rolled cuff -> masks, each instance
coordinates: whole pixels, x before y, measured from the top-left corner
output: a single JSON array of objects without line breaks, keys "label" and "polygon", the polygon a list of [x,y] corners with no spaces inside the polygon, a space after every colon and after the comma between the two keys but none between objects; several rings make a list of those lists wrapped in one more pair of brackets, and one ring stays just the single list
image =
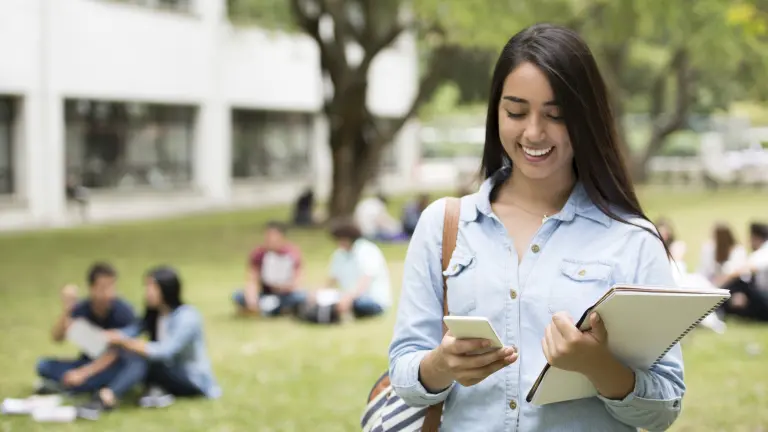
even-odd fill
[{"label": "rolled cuff", "polygon": [[455,385],[454,381],[445,389],[437,393],[431,393],[424,387],[419,378],[419,374],[420,364],[429,351],[419,351],[404,355],[398,360],[391,375],[391,380],[392,386],[398,396],[404,400],[409,406],[416,407],[429,406],[444,402]]},{"label": "rolled cuff", "polygon": [[638,369],[633,369],[635,377],[635,385],[633,391],[624,398],[619,400],[608,399],[598,394],[598,398],[603,401],[607,409],[617,419],[627,424],[651,430],[665,430],[674,422],[680,413],[682,397],[663,398],[662,392],[655,392],[653,386],[654,382],[652,372]]}]

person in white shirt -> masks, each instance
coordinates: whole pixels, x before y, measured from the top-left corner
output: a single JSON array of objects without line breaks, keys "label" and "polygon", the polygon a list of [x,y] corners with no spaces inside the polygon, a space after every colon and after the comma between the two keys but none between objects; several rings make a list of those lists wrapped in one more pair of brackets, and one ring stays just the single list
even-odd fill
[{"label": "person in white shirt", "polygon": [[702,246],[698,273],[705,277],[710,281],[714,283],[722,276],[728,274],[741,267],[747,262],[747,252],[746,248],[738,243],[730,227],[724,223],[719,223],[714,226],[713,237]]},{"label": "person in white shirt", "polygon": [[402,224],[388,212],[386,197],[380,194],[379,195],[363,199],[358,204],[355,209],[354,216],[355,224],[358,226],[362,236],[371,240],[394,241],[408,238],[403,231]]},{"label": "person in white shirt", "polygon": [[717,285],[731,291],[731,297],[723,306],[721,313],[727,315],[734,315],[759,321],[768,321],[768,225],[761,223],[751,223],[750,228],[750,240],[753,253],[749,255],[745,263],[717,279]]},{"label": "person in white shirt", "polygon": [[392,296],[389,271],[385,257],[377,245],[362,237],[360,230],[354,223],[345,221],[334,224],[331,230],[331,234],[339,247],[333,254],[330,267],[330,280],[328,286],[338,288],[341,294],[340,299],[336,305],[336,309],[340,316],[351,314],[357,318],[370,317],[380,315],[392,305]]},{"label": "person in white shirt", "polygon": [[[671,269],[675,284],[682,288],[699,289],[715,288],[713,281],[708,279],[700,273],[696,273],[688,272],[685,257],[687,246],[683,241],[677,239],[675,233],[672,223],[667,219],[661,217],[656,223],[660,234],[671,255],[670,263]],[[726,332],[726,325],[716,313],[711,313],[704,318],[699,325],[720,334]]]}]

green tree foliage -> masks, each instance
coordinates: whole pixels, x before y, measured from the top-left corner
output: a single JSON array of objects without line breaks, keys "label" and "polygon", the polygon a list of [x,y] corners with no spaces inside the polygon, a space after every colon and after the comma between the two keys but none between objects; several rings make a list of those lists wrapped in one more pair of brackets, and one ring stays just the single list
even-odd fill
[{"label": "green tree foliage", "polygon": [[[637,178],[642,180],[648,160],[660,151],[670,134],[688,128],[691,114],[707,114],[728,108],[734,100],[762,100],[768,96],[768,84],[764,78],[768,65],[768,0],[707,0],[685,1],[653,0],[523,0],[508,2],[485,0],[254,0],[230,0],[232,13],[271,27],[286,27],[286,22],[315,38],[321,51],[322,67],[335,83],[334,98],[326,104],[326,114],[332,119],[340,116],[346,120],[332,122],[331,147],[334,153],[334,175],[347,170],[340,163],[366,168],[366,175],[347,173],[334,180],[334,185],[348,198],[332,197],[332,214],[348,214],[363,188],[342,190],[341,184],[363,183],[372,176],[381,150],[403,124],[444,81],[457,82],[461,95],[476,100],[487,82],[472,86],[474,80],[487,80],[496,55],[510,36],[530,24],[546,21],[565,25],[578,31],[587,40],[596,56],[613,98],[612,104],[619,119],[628,113],[647,113],[650,130],[648,141],[633,153],[627,148]],[[364,84],[371,61],[405,32],[413,32],[419,42],[423,73],[420,92],[407,114],[384,132],[365,107]],[[361,65],[350,65],[340,53],[342,45],[356,42],[366,52]],[[335,24],[333,41],[323,41],[316,32],[319,15],[331,16]],[[623,142],[627,141],[623,126],[619,124]]]}]

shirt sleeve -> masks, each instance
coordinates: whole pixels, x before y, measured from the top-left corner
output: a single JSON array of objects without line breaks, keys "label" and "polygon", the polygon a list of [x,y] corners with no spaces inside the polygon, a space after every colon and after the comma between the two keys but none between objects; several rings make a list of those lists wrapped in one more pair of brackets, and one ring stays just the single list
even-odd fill
[{"label": "shirt sleeve", "polygon": [[260,270],[266,250],[260,246],[252,252],[249,257],[249,263],[254,270]]},{"label": "shirt sleeve", "polygon": [[698,273],[709,279],[713,278],[715,276],[714,253],[714,244],[710,241],[706,241],[703,245],[701,249],[700,256],[700,260],[698,269]]},{"label": "shirt sleeve", "polygon": [[748,259],[749,266],[753,268],[756,271],[762,271],[768,269],[768,247],[764,247],[757,250],[750,255]]},{"label": "shirt sleeve", "polygon": [[147,342],[146,349],[147,358],[151,360],[162,361],[166,361],[171,359],[175,356],[195,338],[199,331],[202,325],[200,316],[196,311],[189,309],[185,309],[177,312],[179,315],[174,319],[178,321],[169,330],[168,334],[161,341],[155,342]]},{"label": "shirt sleeve", "polygon": [[[682,351],[679,344],[675,344],[671,350],[649,369],[633,369],[635,376],[634,390],[622,400],[613,400],[598,396],[604,403],[608,412],[616,419],[630,426],[650,430],[665,430],[671,426],[680,414],[682,401],[686,388],[684,382]],[[655,286],[675,286],[666,252],[661,241],[649,233],[644,231],[634,235],[635,241],[630,243],[639,253],[632,283]]]},{"label": "shirt sleeve", "polygon": [[436,404],[445,400],[455,384],[436,394],[430,393],[421,383],[419,373],[421,362],[428,352],[437,347],[442,339],[443,290],[441,258],[444,200],[440,200],[427,207],[418,223],[409,245],[405,260],[403,281],[393,338],[389,348],[390,380],[394,390],[409,406],[422,407]]},{"label": "shirt sleeve", "polygon": [[743,268],[747,261],[748,256],[745,248],[739,245],[734,248],[729,255],[729,259],[723,266],[723,273],[729,274],[739,270]]},{"label": "shirt sleeve", "polygon": [[382,272],[382,266],[387,265],[381,252],[375,244],[371,243],[364,245],[366,246],[357,250],[355,260],[363,275],[370,277],[374,277]]}]

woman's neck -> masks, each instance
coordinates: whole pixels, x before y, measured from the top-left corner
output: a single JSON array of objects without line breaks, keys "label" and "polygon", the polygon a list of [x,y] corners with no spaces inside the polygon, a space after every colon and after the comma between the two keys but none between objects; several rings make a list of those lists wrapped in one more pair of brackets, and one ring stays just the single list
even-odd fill
[{"label": "woman's neck", "polygon": [[576,182],[575,174],[571,171],[563,175],[553,176],[546,179],[531,179],[524,176],[517,171],[513,169],[510,177],[500,189],[498,197],[501,203],[506,202],[526,206],[532,211],[541,211],[550,215],[560,211],[567,201]]},{"label": "woman's neck", "polygon": [[166,305],[162,305],[158,307],[158,314],[161,316],[166,316],[170,314],[171,312],[171,308]]}]

